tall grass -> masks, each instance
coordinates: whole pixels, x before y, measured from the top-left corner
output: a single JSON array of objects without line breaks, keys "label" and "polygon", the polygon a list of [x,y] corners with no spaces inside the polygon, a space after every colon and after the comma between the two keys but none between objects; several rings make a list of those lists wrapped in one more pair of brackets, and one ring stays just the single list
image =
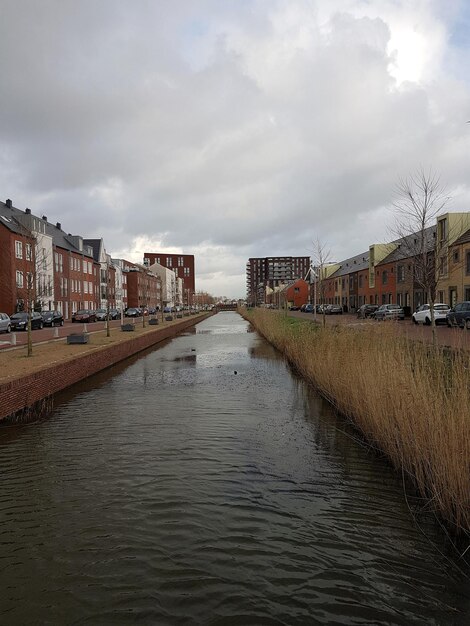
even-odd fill
[{"label": "tall grass", "polygon": [[458,531],[470,529],[470,392],[469,355],[463,351],[451,351],[407,339],[394,333],[395,323],[358,329],[339,326],[322,328],[309,322],[302,323],[271,311],[257,309],[246,316],[267,340],[280,350],[302,375],[344,415],[350,418],[368,441],[385,452],[395,467],[408,473],[431,508]]}]

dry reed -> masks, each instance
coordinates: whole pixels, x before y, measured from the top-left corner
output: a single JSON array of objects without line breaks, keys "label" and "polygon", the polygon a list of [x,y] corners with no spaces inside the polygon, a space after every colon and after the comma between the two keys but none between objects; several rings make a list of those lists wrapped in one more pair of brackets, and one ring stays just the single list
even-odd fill
[{"label": "dry reed", "polygon": [[395,323],[359,329],[336,326],[320,327],[309,322],[303,324],[271,311],[256,309],[247,317],[267,340],[280,350],[302,375],[344,415],[350,418],[368,441],[385,452],[395,467],[407,473],[431,508],[457,531],[470,530],[470,398],[469,354],[463,351],[451,351],[403,338],[394,332]]}]

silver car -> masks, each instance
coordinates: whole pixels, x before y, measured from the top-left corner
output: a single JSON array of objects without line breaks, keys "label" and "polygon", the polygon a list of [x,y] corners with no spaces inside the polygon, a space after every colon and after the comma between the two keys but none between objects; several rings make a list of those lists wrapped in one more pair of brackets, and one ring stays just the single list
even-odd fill
[{"label": "silver car", "polygon": [[11,329],[11,324],[10,317],[5,313],[0,313],[0,332],[3,332],[10,333]]},{"label": "silver car", "polygon": [[374,315],[375,319],[384,321],[387,320],[404,320],[404,309],[400,306],[396,304],[382,304],[377,310]]}]

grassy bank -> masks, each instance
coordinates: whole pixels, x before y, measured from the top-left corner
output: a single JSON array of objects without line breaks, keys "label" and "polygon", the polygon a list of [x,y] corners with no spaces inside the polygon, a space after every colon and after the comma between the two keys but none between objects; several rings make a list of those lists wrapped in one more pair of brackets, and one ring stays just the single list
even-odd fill
[{"label": "grassy bank", "polygon": [[246,313],[247,317],[267,340],[279,349],[305,378],[336,406],[341,413],[351,419],[368,441],[386,453],[395,467],[406,472],[412,479],[430,507],[457,530],[470,530],[470,394],[469,354],[457,351],[451,354],[445,348],[436,348],[395,335],[393,322],[376,328],[358,329],[329,326],[325,328],[271,311],[257,309]]}]

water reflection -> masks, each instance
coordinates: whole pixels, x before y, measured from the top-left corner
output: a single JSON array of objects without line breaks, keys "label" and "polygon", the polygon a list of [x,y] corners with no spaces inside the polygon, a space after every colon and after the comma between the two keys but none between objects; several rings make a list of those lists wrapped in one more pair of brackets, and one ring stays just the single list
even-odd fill
[{"label": "water reflection", "polygon": [[0,505],[2,529],[0,624],[52,623],[115,624],[135,623],[164,624],[466,624],[468,617],[468,583],[442,554],[443,538],[429,522],[435,545],[429,543],[411,521],[399,479],[384,460],[360,447],[331,408],[294,376],[278,353],[252,332],[248,324],[234,313],[220,313],[158,349],[85,383],[62,395],[52,418],[39,424],[0,431]]}]

